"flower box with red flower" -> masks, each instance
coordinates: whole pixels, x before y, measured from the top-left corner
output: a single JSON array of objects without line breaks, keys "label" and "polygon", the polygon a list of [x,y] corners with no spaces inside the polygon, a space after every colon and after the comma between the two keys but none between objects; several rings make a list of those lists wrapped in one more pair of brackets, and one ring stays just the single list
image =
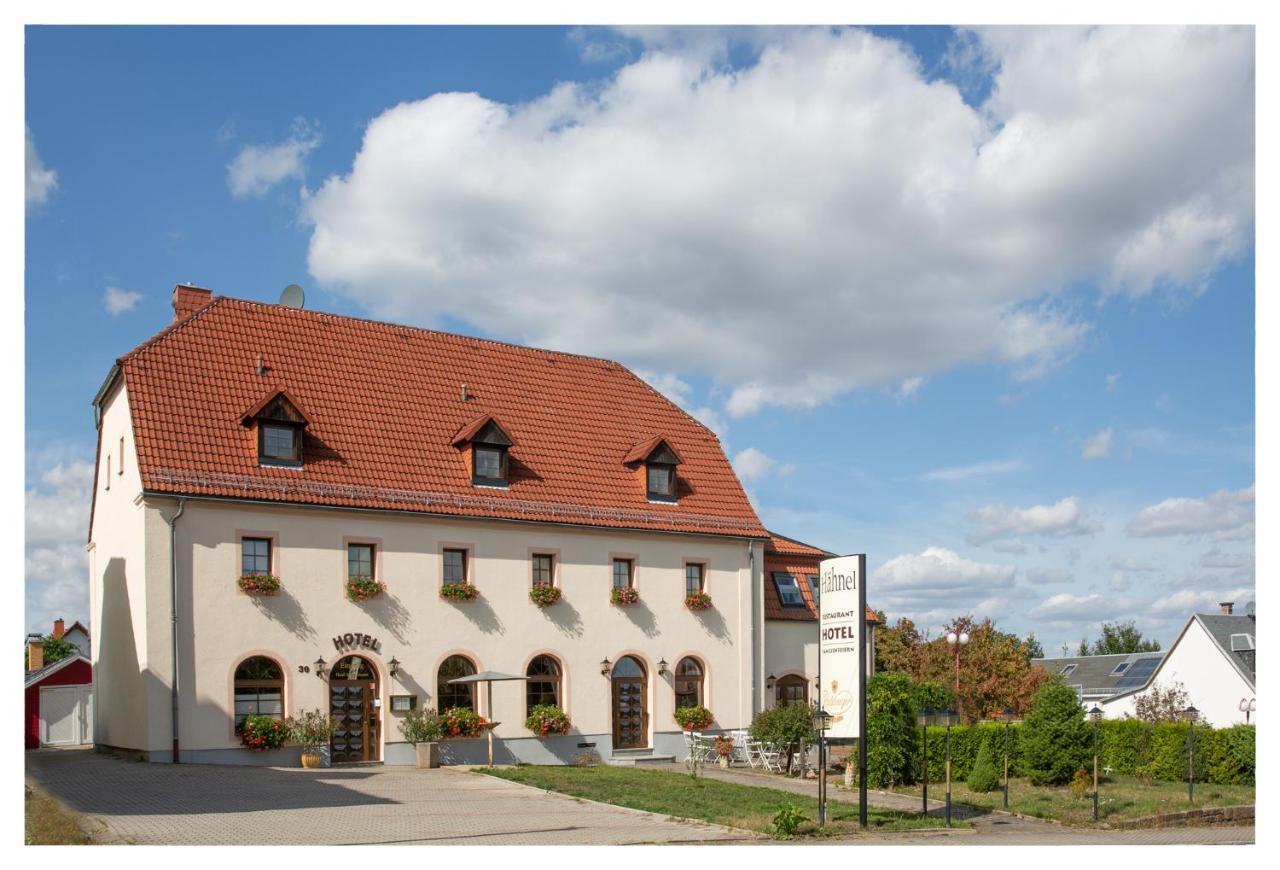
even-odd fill
[{"label": "flower box with red flower", "polygon": [[478,597],[479,591],[475,585],[468,583],[447,583],[441,586],[439,595],[442,599],[454,601],[469,601]]},{"label": "flower box with red flower", "polygon": [[712,606],[712,600],[710,595],[705,592],[699,592],[688,595],[685,599],[685,606],[692,611],[698,611],[710,609]]},{"label": "flower box with red flower", "polygon": [[610,603],[616,606],[630,606],[638,603],[640,599],[638,591],[634,587],[628,586],[620,586],[618,587],[613,587],[610,593]]},{"label": "flower box with red flower", "polygon": [[349,600],[356,602],[366,601],[382,594],[386,588],[385,584],[371,577],[357,576],[349,578],[346,584],[346,594]]},{"label": "flower box with red flower", "polygon": [[566,734],[571,726],[569,718],[559,707],[552,705],[536,705],[530,711],[524,726],[538,737],[556,736]]},{"label": "flower box with red flower", "polygon": [[559,587],[545,584],[540,584],[531,587],[529,594],[530,600],[540,608],[544,608],[553,605],[561,599],[561,591]]},{"label": "flower box with red flower", "polygon": [[238,579],[238,586],[241,591],[252,596],[273,596],[277,594],[282,586],[279,578],[269,574],[248,573],[241,575]]}]

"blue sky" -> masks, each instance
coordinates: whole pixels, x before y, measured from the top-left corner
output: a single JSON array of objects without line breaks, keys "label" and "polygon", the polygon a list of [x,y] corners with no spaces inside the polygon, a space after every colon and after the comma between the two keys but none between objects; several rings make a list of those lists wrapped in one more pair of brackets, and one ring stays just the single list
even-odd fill
[{"label": "blue sky", "polygon": [[83,548],[94,437],[90,400],[114,358],[167,324],[171,286],[188,280],[227,295],[271,301],[291,281],[307,287],[308,307],[409,322],[612,357],[630,365],[719,433],[766,525],[840,552],[868,552],[872,603],[935,630],[951,616],[973,612],[1055,647],[1096,633],[1102,619],[1133,619],[1166,644],[1191,612],[1254,596],[1253,31],[879,28],[868,31],[506,28],[146,28],[28,28],[26,37],[27,629],[88,616]]}]

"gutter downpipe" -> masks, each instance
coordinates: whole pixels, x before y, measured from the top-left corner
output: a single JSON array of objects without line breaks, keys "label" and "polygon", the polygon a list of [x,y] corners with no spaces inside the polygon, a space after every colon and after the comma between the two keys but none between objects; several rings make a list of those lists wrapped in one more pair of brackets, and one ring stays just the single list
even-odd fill
[{"label": "gutter downpipe", "polygon": [[171,638],[171,710],[172,732],[172,762],[180,765],[179,742],[179,687],[178,618],[177,597],[178,589],[177,576],[176,525],[185,510],[186,498],[178,498],[178,511],[171,518],[164,521],[169,525],[170,536]]}]

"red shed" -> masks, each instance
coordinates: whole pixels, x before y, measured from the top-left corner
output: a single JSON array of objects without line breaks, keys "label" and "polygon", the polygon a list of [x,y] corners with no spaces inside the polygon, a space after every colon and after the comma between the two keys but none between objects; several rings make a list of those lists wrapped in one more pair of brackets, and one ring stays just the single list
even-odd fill
[{"label": "red shed", "polygon": [[24,727],[25,745],[28,750],[43,745],[68,745],[93,742],[92,685],[92,669],[90,661],[82,655],[74,655],[27,673],[25,679],[25,714]]}]

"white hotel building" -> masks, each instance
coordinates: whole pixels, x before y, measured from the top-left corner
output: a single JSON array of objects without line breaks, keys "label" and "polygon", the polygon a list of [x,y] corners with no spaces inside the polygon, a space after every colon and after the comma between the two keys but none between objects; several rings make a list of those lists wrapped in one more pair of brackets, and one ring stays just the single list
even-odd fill
[{"label": "white hotel building", "polygon": [[[252,754],[241,748],[235,725],[249,711],[284,717],[312,708],[331,709],[343,725],[331,748],[333,761],[414,761],[396,725],[406,707],[469,706],[498,724],[499,761],[568,762],[584,750],[682,755],[675,707],[702,703],[715,715],[712,730],[745,727],[762,706],[807,697],[817,667],[810,590],[795,598],[785,571],[766,572],[766,556],[796,563],[804,547],[770,535],[761,525],[715,436],[629,371],[609,361],[221,296],[182,284],[174,290],[174,323],[117,361],[94,401],[98,428],[97,472],[89,534],[95,738],[100,746],[134,750],[157,762],[283,763],[280,753]],[[542,739],[523,727],[529,704],[559,705],[573,722],[569,735]],[[491,710],[482,691],[447,683],[454,676],[490,670],[529,678],[494,684]],[[480,761],[485,741],[455,739],[441,749],[445,761]],[[281,589],[269,597],[241,591],[242,574],[278,576]],[[384,589],[358,603],[345,594],[349,577],[370,577]],[[766,619],[778,616],[786,650],[767,651]],[[538,583],[558,587],[560,601],[539,608],[529,594]],[[443,598],[443,586],[466,582],[479,591],[472,601]],[[634,587],[640,602],[627,607],[610,604],[614,586]],[[694,590],[710,594],[710,609],[690,611],[684,600]]]}]

